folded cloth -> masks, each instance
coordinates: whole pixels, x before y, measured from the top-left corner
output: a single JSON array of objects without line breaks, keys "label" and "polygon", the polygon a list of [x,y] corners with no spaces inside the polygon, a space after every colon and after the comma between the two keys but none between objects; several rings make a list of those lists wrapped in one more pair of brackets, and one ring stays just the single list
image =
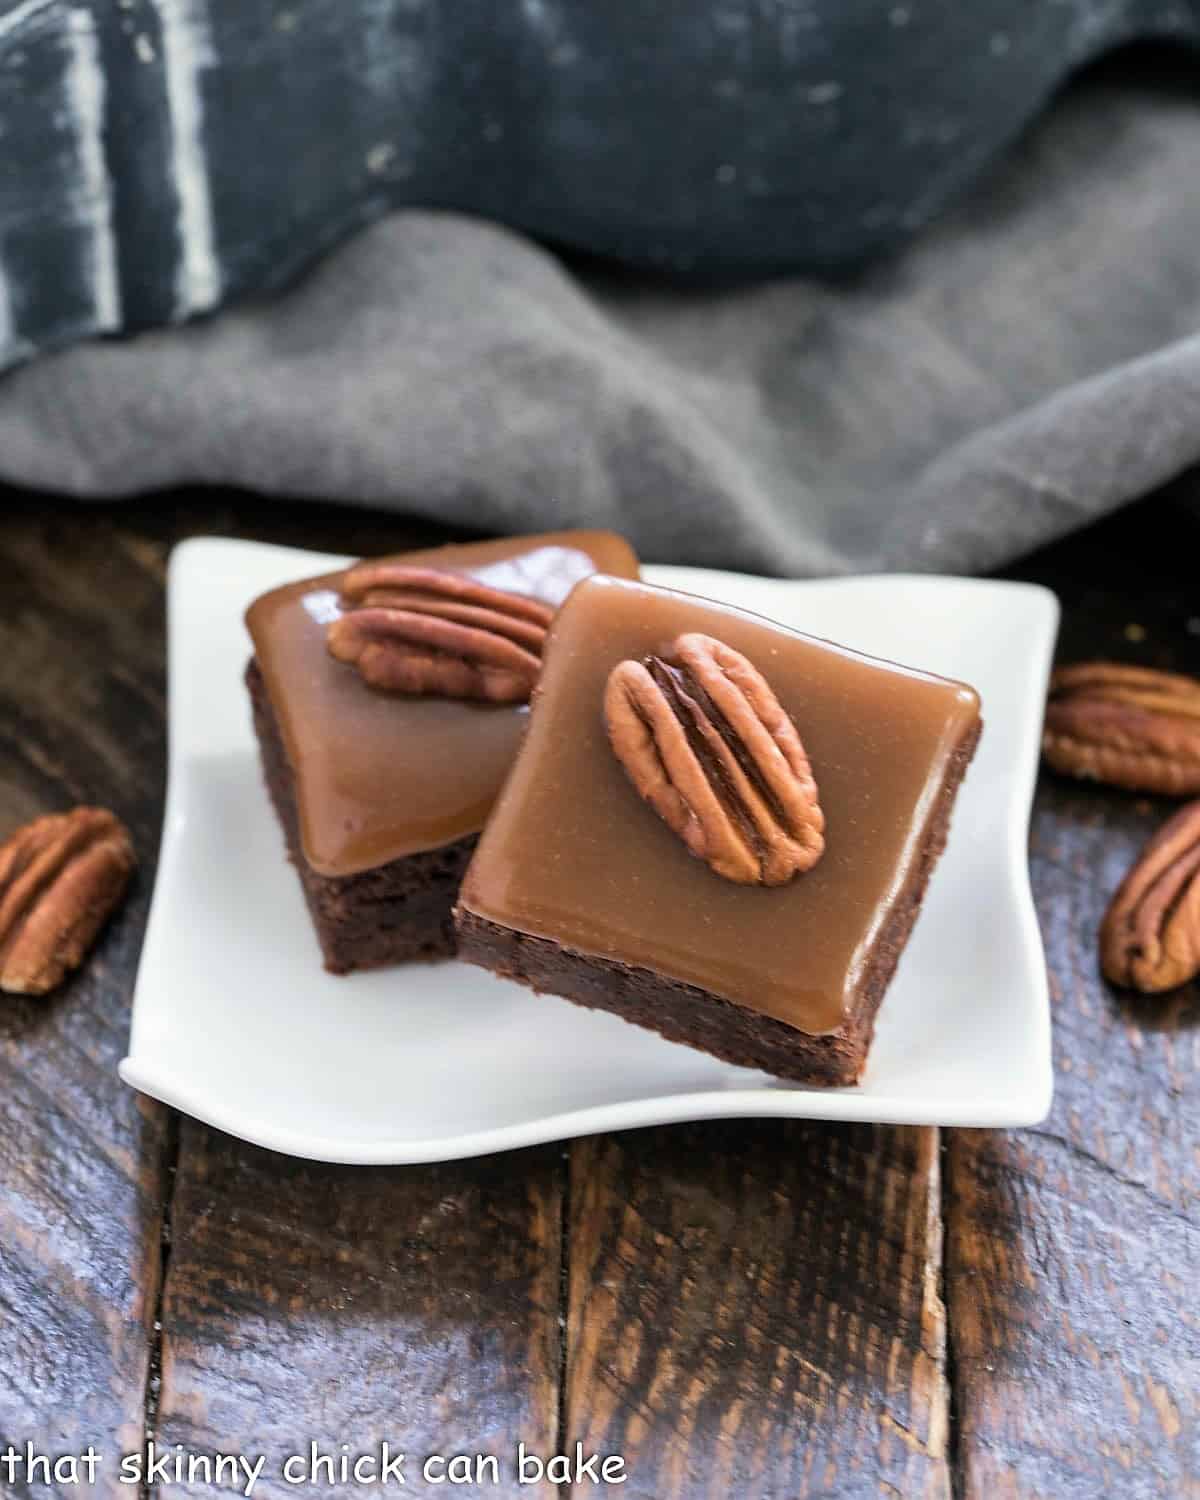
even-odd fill
[{"label": "folded cloth", "polygon": [[121,342],[93,343],[35,361],[0,381],[0,472],[8,481],[96,498],[203,480],[284,495],[367,502],[490,532],[597,524],[627,533],[647,557],[797,575],[869,569],[976,570],[990,567],[1161,484],[1200,457],[1200,195],[1192,190],[1200,147],[1200,109],[1186,87],[1109,69],[1076,86],[966,203],[897,258],[837,285],[796,277],[729,291],[682,290],[556,257],[517,234],[457,215],[409,210],[381,221],[329,256],[287,293],[192,325]]}]

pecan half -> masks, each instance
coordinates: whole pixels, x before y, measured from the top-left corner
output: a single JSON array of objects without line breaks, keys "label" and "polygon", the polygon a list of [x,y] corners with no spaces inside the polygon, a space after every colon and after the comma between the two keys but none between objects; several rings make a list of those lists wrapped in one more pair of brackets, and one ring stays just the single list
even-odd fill
[{"label": "pecan half", "polygon": [[123,824],[110,812],[102,808],[78,807],[66,814],[41,817],[17,830],[0,848],[0,989],[15,993],[42,994],[56,987],[68,972],[80,965],[100,929],[122,897],[135,864],[131,842]]},{"label": "pecan half", "polygon": [[1195,978],[1200,971],[1200,800],[1184,807],[1151,839],[1115,894],[1103,922],[1100,939],[1102,968],[1113,983],[1151,993],[1172,989]]},{"label": "pecan half", "polygon": [[527,701],[540,671],[542,649],[553,610],[541,601],[497,589],[467,575],[385,561],[361,564],[345,573],[341,591],[346,612],[327,626],[327,646],[334,658],[355,665],[368,685],[389,693],[476,699],[499,703]]},{"label": "pecan half", "polygon": [[709,635],[690,633],[679,636],[663,654],[619,663],[608,676],[603,712],[612,749],[637,791],[695,855],[726,879],[745,884],[781,885],[816,864],[824,849],[824,819],[808,758],[794,724],[763,677],[745,656]]},{"label": "pecan half", "polygon": [[1200,793],[1200,682],[1187,676],[1099,661],[1058,668],[1052,676],[1043,737],[1043,754],[1055,770],[1080,778],[1097,780],[1129,789],[1180,796]]}]

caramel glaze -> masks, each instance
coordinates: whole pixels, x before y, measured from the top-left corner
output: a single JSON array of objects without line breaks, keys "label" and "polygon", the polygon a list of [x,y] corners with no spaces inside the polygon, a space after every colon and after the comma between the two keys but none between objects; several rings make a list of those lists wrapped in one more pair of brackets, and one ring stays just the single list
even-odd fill
[{"label": "caramel glaze", "polygon": [[[976,731],[979,696],[967,685],[883,662],[690,595],[597,577],[580,585],[551,627],[532,726],[464,879],[459,905],[485,919],[588,955],[653,970],[816,1035],[836,1031],[847,1013],[889,912],[914,878],[938,794],[956,750]],[[826,821],[826,850],[814,868],[781,887],[744,886],[723,879],[700,861],[637,795],[608,744],[602,713],[605,681],[617,661],[661,653],[682,631],[704,631],[742,652],[759,668],[796,724],[812,764]]]},{"label": "caramel glaze", "polygon": [[[529,716],[528,705],[502,705],[385,695],[367,687],[354,667],[335,661],[326,650],[325,626],[341,612],[338,595],[341,573],[331,573],[270,591],[251,604],[245,619],[294,774],[303,847],[310,866],[323,875],[342,876],[374,868],[400,857],[450,843],[481,830],[516,751]],[[637,559],[623,538],[604,531],[569,531],[403,553],[404,561],[454,570],[558,606],[578,581],[597,570],[637,578]]]}]

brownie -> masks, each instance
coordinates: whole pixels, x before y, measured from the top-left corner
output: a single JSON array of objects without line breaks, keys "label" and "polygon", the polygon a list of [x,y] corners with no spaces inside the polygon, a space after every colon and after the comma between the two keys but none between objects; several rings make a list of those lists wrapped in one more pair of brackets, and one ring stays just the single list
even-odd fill
[{"label": "brownie", "polygon": [[[254,602],[246,617],[255,649],[246,676],[266,782],[305,895],[327,968],[338,973],[454,954],[452,908],[463,873],[522,736],[529,713],[527,701],[488,702],[386,692],[368,684],[355,665],[333,658],[326,639],[329,624],[345,614],[340,585],[345,573],[335,571],[272,591]],[[578,580],[600,568],[636,575],[636,560],[624,540],[606,532],[565,532],[424,550],[395,558],[406,566],[467,577],[556,608]]]},{"label": "brownie", "polygon": [[851,1013],[836,1032],[810,1036],[783,1022],[649,969],[573,951],[554,941],[521,933],[461,909],[457,914],[460,956],[540,992],[563,997],[589,1008],[605,1010],[675,1041],[695,1047],[736,1065],[756,1068],[783,1078],[815,1085],[843,1085],[858,1080],[872,1039],[876,1014],[917,916],[929,877],[943,848],[957,787],[973,754],[981,726],[962,740],[939,795],[937,816],[903,899],[894,904]]},{"label": "brownie", "polygon": [[[581,584],[550,628],[534,721],[466,875],[456,911],[460,956],[541,991],[609,1012],[731,1062],[811,1085],[849,1085],[862,1075],[881,1003],[918,914],[929,879],[947,838],[952,806],[982,729],[977,696],[965,685],[863,656],[732,609],[670,591],[600,579]],[[816,862],[774,885],[725,878],[636,789],[606,721],[606,698],[613,671],[622,662],[670,661],[678,640],[692,632],[731,648],[758,671],[801,740],[824,827]],[[722,717],[705,698],[710,719]]]},{"label": "brownie", "polygon": [[257,661],[252,659],[245,671],[267,789],[284,832],[290,862],[296,867],[328,971],[338,974],[411,960],[450,957],[456,950],[452,911],[462,877],[479,837],[472,834],[435,849],[415,853],[345,877],[320,875],[306,860],[300,841],[295,782]]}]

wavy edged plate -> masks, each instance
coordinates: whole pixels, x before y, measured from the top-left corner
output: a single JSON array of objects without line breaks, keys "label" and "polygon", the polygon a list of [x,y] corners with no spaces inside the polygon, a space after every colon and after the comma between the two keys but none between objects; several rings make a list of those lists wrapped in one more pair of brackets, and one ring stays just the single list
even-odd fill
[{"label": "wavy edged plate", "polygon": [[817,635],[972,682],[982,694],[986,731],[955,808],[950,840],[881,1013],[866,1076],[855,1089],[810,1090],[725,1064],[611,1017],[542,996],[454,961],[337,978],[324,973],[300,890],[262,784],[242,676],[249,648],[241,617],[247,602],[269,587],[341,565],[329,555],[230,540],[199,538],[175,549],[169,580],[169,771],[161,860],[135,992],[129,1053],[119,1067],[125,1082],[227,1132],[296,1156],[351,1163],[405,1163],[460,1158],[596,1131],[723,1116],[775,1116],[995,1127],[1035,1123],[1048,1113],[1052,1087],[1048,985],[1028,876],[1026,844],[1047,675],[1059,616],[1055,597],[1037,585],[904,575],[796,582],[690,568],[647,567],[648,580],[733,603]]}]

